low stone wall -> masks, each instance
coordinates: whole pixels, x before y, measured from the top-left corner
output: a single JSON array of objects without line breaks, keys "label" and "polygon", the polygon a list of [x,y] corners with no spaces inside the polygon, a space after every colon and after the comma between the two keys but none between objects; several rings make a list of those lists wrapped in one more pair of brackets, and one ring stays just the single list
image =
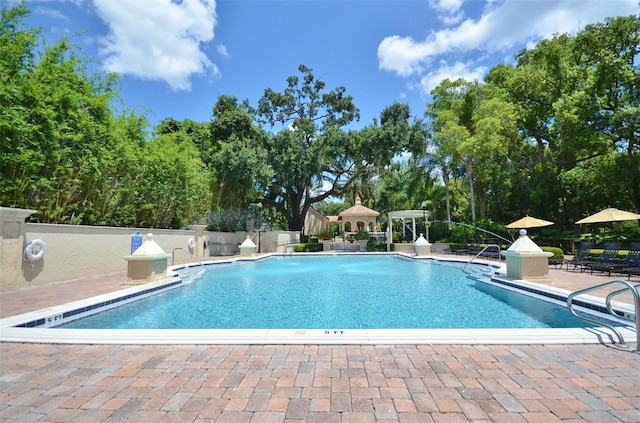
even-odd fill
[{"label": "low stone wall", "polygon": [[431,253],[442,253],[450,251],[450,244],[448,243],[442,243],[436,242],[431,244]]},{"label": "low stone wall", "polygon": [[[245,238],[245,232],[231,233],[211,233],[193,230],[173,230],[101,227],[93,226],[38,224],[26,224],[25,245],[32,240],[41,239],[46,245],[46,252],[41,260],[30,262],[23,259],[21,264],[23,280],[1,280],[2,284],[42,284],[127,270],[124,256],[131,254],[131,236],[136,230],[143,234],[143,241],[148,233],[152,233],[154,240],[166,253],[173,255],[176,263],[192,261],[191,253],[198,259],[210,255],[204,248],[204,240],[209,239],[221,240],[227,247],[223,255],[237,254],[240,242]],[[194,239],[198,240],[197,247],[189,248],[189,240]]]},{"label": "low stone wall", "polygon": [[[416,252],[415,251],[414,243],[394,243],[394,251],[399,252],[412,253]],[[449,251],[450,247],[450,243],[440,243],[436,242],[431,244],[430,249],[430,253],[443,253]]]},{"label": "low stone wall", "polygon": [[[145,240],[147,233],[152,233],[154,241],[168,254],[172,255],[176,264],[193,261],[192,255],[199,259],[212,256],[225,256],[239,254],[239,246],[246,238],[247,232],[224,233],[204,231],[205,226],[195,225],[186,230],[171,230],[136,228],[121,228],[94,226],[43,224],[33,223],[24,223],[25,216],[16,214],[16,209],[0,207],[0,250],[0,292],[18,287],[45,284],[97,275],[127,271],[127,263],[124,257],[131,254],[133,232],[139,231]],[[255,244],[260,244],[260,252],[285,252],[285,246],[299,242],[298,232],[266,232],[252,235]],[[47,248],[42,259],[35,261],[28,261],[23,254],[27,243],[37,239],[43,241]]]},{"label": "low stone wall", "polygon": [[414,243],[394,243],[394,250],[395,252],[414,253],[415,251]]}]

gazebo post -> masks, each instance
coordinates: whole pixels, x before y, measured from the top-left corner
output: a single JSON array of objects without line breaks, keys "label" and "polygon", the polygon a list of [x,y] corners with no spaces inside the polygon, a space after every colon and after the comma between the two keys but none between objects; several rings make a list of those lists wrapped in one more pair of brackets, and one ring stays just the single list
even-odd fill
[{"label": "gazebo post", "polygon": [[416,231],[415,216],[413,216],[412,219],[412,238],[413,242],[415,242],[417,238],[416,237]]},{"label": "gazebo post", "polygon": [[388,214],[388,219],[387,223],[388,223],[386,240],[387,242],[387,252],[390,252],[390,247],[392,235],[392,218],[390,214]]}]

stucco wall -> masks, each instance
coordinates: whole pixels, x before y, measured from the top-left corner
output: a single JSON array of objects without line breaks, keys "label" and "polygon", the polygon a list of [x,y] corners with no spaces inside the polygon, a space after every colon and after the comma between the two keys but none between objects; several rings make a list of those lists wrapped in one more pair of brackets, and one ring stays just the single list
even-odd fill
[{"label": "stucco wall", "polygon": [[[239,254],[239,246],[246,238],[247,232],[224,233],[203,231],[204,226],[195,226],[187,230],[172,230],[102,227],[98,226],[62,225],[30,223],[24,224],[24,216],[12,217],[16,209],[2,208],[8,217],[0,231],[0,291],[23,286],[38,285],[91,276],[127,271],[127,261],[123,258],[131,254],[131,235],[136,231],[140,231],[144,236],[151,231],[154,241],[168,254],[173,254],[176,264],[193,261],[192,257],[183,250],[188,251],[199,259],[214,256],[223,256]],[[286,232],[264,232],[251,234],[254,243],[260,244],[260,252],[287,252],[287,246],[299,242],[299,233]],[[41,260],[30,262],[24,258],[24,249],[29,242],[38,239],[42,240],[46,245],[46,252]],[[24,229],[24,235],[13,236],[12,223],[21,221]],[[188,242],[196,237],[196,248],[189,248]],[[204,241],[208,241],[207,249],[203,249]]]},{"label": "stucco wall", "polygon": [[326,217],[312,207],[310,207],[305,217],[304,226],[304,230],[306,235],[316,235],[323,231],[327,227],[328,221],[327,217]]},{"label": "stucco wall", "polygon": [[[127,265],[124,256],[129,255],[131,247],[131,236],[136,229],[71,225],[26,224],[25,244],[37,238],[46,243],[46,252],[43,259],[35,262],[22,261],[24,281],[30,284],[41,284],[83,277],[93,275],[124,271]],[[196,235],[194,230],[183,230],[138,229],[144,236],[151,231],[154,240],[168,254],[173,253],[175,248],[188,249],[188,240]],[[176,263],[193,260],[185,251],[177,250],[175,254]],[[235,234],[229,234],[232,242],[239,237]]]}]

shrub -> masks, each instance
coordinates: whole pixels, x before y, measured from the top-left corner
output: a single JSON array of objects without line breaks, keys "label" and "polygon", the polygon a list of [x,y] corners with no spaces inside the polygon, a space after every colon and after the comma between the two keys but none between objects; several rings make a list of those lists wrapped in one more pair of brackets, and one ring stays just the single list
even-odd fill
[{"label": "shrub", "polygon": [[[371,252],[386,252],[387,246],[387,242],[369,241],[367,245],[366,251]],[[390,244],[390,251],[394,251],[394,244]]]},{"label": "shrub", "polygon": [[553,253],[553,256],[549,258],[551,259],[563,259],[564,255],[562,249],[555,247],[551,247],[541,246],[543,247],[539,247],[545,252],[549,252]]},{"label": "shrub", "polygon": [[320,243],[306,243],[304,244],[298,244],[294,245],[293,251],[296,252],[313,252],[322,251],[323,245]]},{"label": "shrub", "polygon": [[319,233],[317,236],[321,239],[329,239],[333,237],[333,231],[329,228],[327,228]]},{"label": "shrub", "polygon": [[369,240],[371,236],[371,234],[365,230],[361,229],[357,229],[359,230],[354,234],[353,233],[353,238],[356,240]]}]

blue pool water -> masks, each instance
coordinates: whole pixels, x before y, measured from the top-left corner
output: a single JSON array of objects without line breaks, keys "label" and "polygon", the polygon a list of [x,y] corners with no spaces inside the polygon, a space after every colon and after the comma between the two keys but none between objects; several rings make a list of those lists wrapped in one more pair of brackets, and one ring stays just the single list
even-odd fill
[{"label": "blue pool water", "polygon": [[589,325],[574,317],[563,307],[497,287],[480,281],[487,278],[486,268],[433,261],[417,261],[390,255],[372,256],[330,256],[274,257],[265,260],[212,266],[196,282],[66,324],[65,328],[162,329],[295,329],[299,328],[316,329],[336,328],[347,329],[474,328],[543,328],[584,327]]}]

